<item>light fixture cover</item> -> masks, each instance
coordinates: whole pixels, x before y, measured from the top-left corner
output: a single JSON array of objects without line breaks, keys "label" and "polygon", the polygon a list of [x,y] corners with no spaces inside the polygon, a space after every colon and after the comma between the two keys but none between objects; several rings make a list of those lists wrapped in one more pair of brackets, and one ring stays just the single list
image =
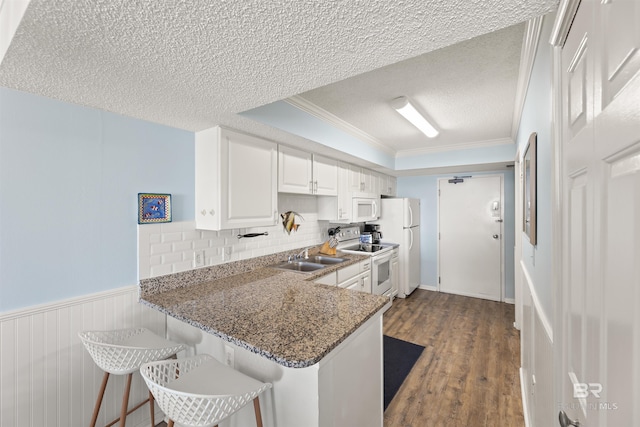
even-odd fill
[{"label": "light fixture cover", "polygon": [[406,119],[421,131],[428,137],[433,138],[437,136],[439,132],[432,124],[428,122],[426,118],[421,114],[417,110],[411,103],[407,97],[402,96],[391,101],[391,106]]}]

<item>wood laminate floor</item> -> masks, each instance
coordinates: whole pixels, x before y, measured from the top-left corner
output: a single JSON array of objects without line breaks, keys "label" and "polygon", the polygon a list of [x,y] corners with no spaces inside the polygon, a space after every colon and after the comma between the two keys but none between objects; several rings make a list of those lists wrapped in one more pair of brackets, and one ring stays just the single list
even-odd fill
[{"label": "wood laminate floor", "polygon": [[384,427],[501,427],[524,426],[519,376],[520,346],[519,332],[513,327],[514,315],[514,305],[417,289],[408,299],[396,299],[384,316],[384,334],[425,346],[425,349],[384,414]]},{"label": "wood laminate floor", "polygon": [[505,427],[524,426],[519,374],[520,358],[520,343],[519,332],[513,327],[514,317],[514,305],[417,289],[408,299],[396,299],[384,316],[384,334],[425,346],[425,349],[384,414],[384,427],[418,427],[463,426],[467,427],[498,426]]}]

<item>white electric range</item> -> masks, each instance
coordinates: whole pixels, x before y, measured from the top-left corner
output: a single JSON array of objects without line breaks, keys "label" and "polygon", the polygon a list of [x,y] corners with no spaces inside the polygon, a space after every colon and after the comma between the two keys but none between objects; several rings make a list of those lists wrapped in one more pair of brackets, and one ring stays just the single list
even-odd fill
[{"label": "white electric range", "polygon": [[361,234],[359,226],[338,226],[331,230],[335,231],[335,237],[339,243],[336,249],[343,252],[370,256],[372,263],[371,269],[372,275],[372,293],[392,297],[393,291],[391,269],[391,261],[393,248],[398,245],[387,243],[375,243],[361,242]]}]

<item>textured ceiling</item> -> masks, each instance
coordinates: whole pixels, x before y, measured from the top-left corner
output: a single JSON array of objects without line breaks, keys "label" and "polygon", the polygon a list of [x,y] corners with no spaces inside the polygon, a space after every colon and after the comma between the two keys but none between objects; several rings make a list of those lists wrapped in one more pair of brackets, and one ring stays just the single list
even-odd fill
[{"label": "textured ceiling", "polygon": [[[289,143],[306,143],[301,139],[237,115],[243,111],[333,83],[521,22],[553,10],[558,0],[449,0],[290,1],[132,0],[32,0],[0,66],[0,85],[65,101],[102,109],[187,130],[198,130],[218,124],[223,124]],[[446,117],[437,117],[443,125],[455,127]]]},{"label": "textured ceiling", "polygon": [[[524,27],[523,23],[444,48],[301,94],[301,97],[364,132],[376,140],[405,155],[435,149],[447,149],[510,141]],[[390,100],[400,96],[408,96],[417,107],[424,111],[441,132],[436,138],[427,138],[390,107]]]}]

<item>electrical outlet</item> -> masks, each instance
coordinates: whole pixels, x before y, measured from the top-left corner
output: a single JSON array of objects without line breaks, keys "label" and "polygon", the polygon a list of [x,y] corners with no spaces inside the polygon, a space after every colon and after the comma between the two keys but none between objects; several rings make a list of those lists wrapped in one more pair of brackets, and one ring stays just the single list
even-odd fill
[{"label": "electrical outlet", "polygon": [[194,259],[195,267],[203,267],[205,264],[205,255],[204,250],[199,250],[201,251],[196,251],[194,254]]},{"label": "electrical outlet", "polygon": [[234,350],[231,346],[225,345],[225,364],[230,367],[234,369]]}]

